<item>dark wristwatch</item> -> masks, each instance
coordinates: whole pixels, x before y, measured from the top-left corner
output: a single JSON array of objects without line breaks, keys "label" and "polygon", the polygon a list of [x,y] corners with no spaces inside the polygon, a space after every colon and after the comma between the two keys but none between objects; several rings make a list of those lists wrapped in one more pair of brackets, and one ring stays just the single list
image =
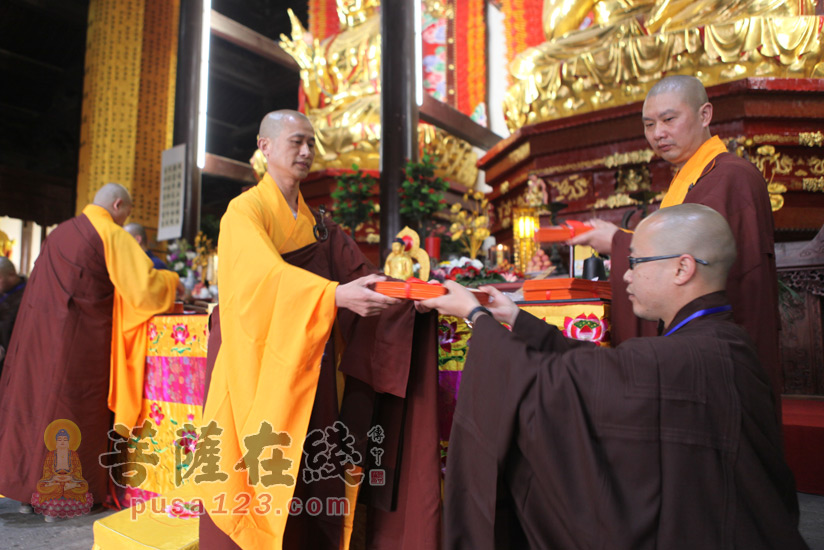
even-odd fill
[{"label": "dark wristwatch", "polygon": [[472,329],[474,324],[476,315],[480,313],[484,313],[492,317],[492,313],[488,309],[483,306],[479,305],[470,311],[468,315],[464,320],[468,327]]}]

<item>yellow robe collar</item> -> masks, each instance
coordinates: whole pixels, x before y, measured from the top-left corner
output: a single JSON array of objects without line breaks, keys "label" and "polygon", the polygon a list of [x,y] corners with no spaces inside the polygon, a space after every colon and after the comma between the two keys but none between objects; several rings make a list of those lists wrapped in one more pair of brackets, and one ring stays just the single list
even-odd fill
[{"label": "yellow robe collar", "polygon": [[727,152],[727,148],[718,136],[714,136],[702,144],[699,148],[678,172],[671,183],[667,192],[661,203],[661,208],[682,204],[692,185],[705,173],[706,169],[719,154]]}]

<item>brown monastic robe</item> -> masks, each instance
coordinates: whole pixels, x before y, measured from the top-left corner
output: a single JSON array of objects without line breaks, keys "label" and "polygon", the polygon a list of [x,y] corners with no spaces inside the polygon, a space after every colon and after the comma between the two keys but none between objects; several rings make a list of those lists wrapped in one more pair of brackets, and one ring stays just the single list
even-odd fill
[{"label": "brown monastic robe", "polygon": [[82,439],[77,452],[81,461],[83,475],[96,502],[102,502],[107,494],[108,472],[97,461],[109,448],[107,433],[111,428],[113,416],[107,405],[109,389],[113,299],[114,288],[107,271],[102,240],[86,216],[81,215],[60,224],[49,236],[39,256],[23,297],[0,384],[0,494],[28,504],[43,473],[43,464],[48,451],[44,443],[44,430],[53,420],[65,418],[78,425]]},{"label": "brown monastic robe", "polygon": [[[359,501],[369,504],[367,536],[368,548],[405,549],[438,548],[440,532],[439,454],[437,432],[437,347],[435,314],[417,315],[409,302],[387,309],[381,316],[362,318],[343,308],[338,311],[338,329],[344,345],[338,370],[347,376],[340,412],[337,403],[338,388],[333,357],[337,355],[334,339],[330,338],[323,359],[308,431],[326,428],[341,419],[356,438],[356,447],[366,465]],[[332,221],[324,219],[330,238],[282,255],[286,262],[342,284],[378,271],[363,255],[352,240]],[[287,521],[283,548],[339,549],[343,517],[324,512],[313,516],[304,513],[290,517]],[[306,483],[300,474],[294,495],[304,503],[311,498],[338,498],[344,495],[344,482],[338,478]],[[217,527],[207,514],[200,518],[200,550],[219,550],[240,548]],[[206,386],[208,391],[211,373],[220,344],[220,316],[213,314],[208,349]],[[366,435],[373,425],[381,425],[386,438],[380,444],[370,443]],[[385,486],[370,486],[370,471],[383,468]],[[372,448],[383,450],[380,467],[376,466]]]},{"label": "brown monastic robe", "polygon": [[[721,153],[707,166],[701,176],[687,194],[684,202],[709,206],[724,216],[731,228],[737,244],[737,258],[728,276],[727,291],[733,310],[733,318],[746,329],[756,346],[759,359],[769,376],[778,417],[780,422],[780,396],[783,390],[783,383],[778,340],[779,321],[777,279],[774,252],[774,225],[766,182],[753,164],[731,153]],[[612,288],[611,333],[615,345],[636,336],[651,336],[657,334],[657,324],[637,319],[628,298],[623,277],[627,267],[631,235],[618,230],[612,242],[610,283]]]},{"label": "brown monastic robe", "polygon": [[[445,547],[473,549],[497,548],[724,549],[784,549],[807,548],[797,529],[798,507],[792,474],[784,462],[767,379],[748,336],[727,311],[696,318],[669,336],[631,339],[612,350],[564,338],[557,329],[521,311],[511,333],[489,316],[481,316],[475,324],[454,418],[445,486]],[[719,291],[690,302],[674,317],[673,327],[695,312],[727,304],[725,293]]]}]

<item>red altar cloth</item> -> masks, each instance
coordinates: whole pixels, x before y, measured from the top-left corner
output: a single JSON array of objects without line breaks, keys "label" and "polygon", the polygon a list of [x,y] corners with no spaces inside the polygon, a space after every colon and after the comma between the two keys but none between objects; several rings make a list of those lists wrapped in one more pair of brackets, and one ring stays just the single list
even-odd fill
[{"label": "red altar cloth", "polygon": [[795,476],[797,490],[801,492],[824,495],[824,431],[824,400],[788,398],[784,397],[782,401],[784,447],[787,462]]}]

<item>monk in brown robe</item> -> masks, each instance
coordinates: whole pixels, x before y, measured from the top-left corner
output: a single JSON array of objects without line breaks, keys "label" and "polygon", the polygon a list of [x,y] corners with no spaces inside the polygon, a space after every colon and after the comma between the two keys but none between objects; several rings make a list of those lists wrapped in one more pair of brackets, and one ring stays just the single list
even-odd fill
[{"label": "monk in brown robe", "polygon": [[[732,229],[738,248],[738,257],[730,271],[727,289],[735,321],[743,325],[756,345],[760,360],[770,379],[779,423],[781,422],[780,395],[784,391],[778,340],[779,321],[777,279],[774,252],[774,225],[767,185],[762,175],[753,164],[727,151],[723,142],[708,131],[714,109],[701,82],[696,77],[677,75],[660,80],[649,92],[643,106],[643,121],[647,140],[655,153],[675,166],[678,170],[661,204],[661,208],[683,203],[696,203],[709,206],[724,216]],[[612,268],[610,279],[612,288],[611,331],[614,344],[637,336],[658,334],[656,325],[635,319],[622,277],[626,268],[630,234],[605,221],[591,220],[596,229],[571,240],[572,244],[589,244],[600,253],[611,254]]]},{"label": "monk in brown robe", "polygon": [[[118,423],[128,424],[127,431],[136,423],[142,394],[142,376],[146,345],[146,321],[155,314],[170,310],[177,290],[182,288],[176,273],[156,270],[138,244],[122,227],[133,206],[127,190],[118,184],[105,184],[80,215],[60,224],[47,238],[27,284],[0,382],[0,494],[28,504],[41,478],[47,451],[43,444],[44,430],[53,420],[68,419],[77,425],[83,438],[76,454],[95,503],[103,502],[108,493],[109,471],[99,464],[99,457],[109,450],[108,431],[113,428],[113,411]],[[31,511],[25,504],[21,511]]]},{"label": "monk in brown robe", "polygon": [[[447,295],[423,303],[444,313],[466,317],[475,324],[452,428],[445,491],[446,548],[529,548],[694,549],[699,548],[784,549],[807,548],[798,531],[798,506],[792,474],[784,461],[767,378],[748,334],[733,319],[724,288],[735,254],[735,240],[724,218],[706,206],[687,204],[656,211],[639,225],[631,243],[629,267],[624,276],[635,314],[664,324],[664,336],[631,339],[612,349],[564,338],[560,331],[525,312],[491,287],[483,288],[493,299],[486,311],[471,293],[452,284]],[[512,325],[511,333],[500,322]]]},{"label": "monk in brown robe", "polygon": [[7,258],[0,255],[0,374],[2,370],[5,357],[22,298],[26,283],[26,279],[18,274],[13,263]]},{"label": "monk in brown robe", "polygon": [[[214,481],[194,479],[194,490],[203,501],[207,514],[200,518],[200,549],[205,550],[232,548],[310,548],[320,550],[350,547],[356,501],[369,502],[367,542],[370,548],[436,548],[440,518],[436,402],[437,381],[435,315],[416,315],[411,305],[373,292],[371,283],[384,279],[359,251],[356,244],[332,222],[309,210],[298,187],[313,163],[315,142],[313,127],[302,113],[285,110],[267,114],[261,123],[258,146],[267,161],[267,171],[258,185],[233,200],[222,219],[218,250],[220,257],[219,326],[212,325],[207,362],[212,366],[202,424],[215,423],[223,432],[212,432],[221,445],[219,468],[226,477]],[[258,464],[247,445],[261,431],[264,421],[280,438],[276,449],[267,449]],[[227,513],[215,504],[235,499],[248,494],[252,503],[248,510]],[[380,485],[396,488],[385,493],[364,476],[370,464],[384,472]],[[380,426],[382,436],[369,439],[381,447],[360,445],[374,426]],[[328,445],[338,451],[322,457],[317,453]],[[311,501],[324,505],[313,511],[305,506]],[[271,484],[272,466],[281,477]],[[343,427],[349,438],[331,427]],[[414,452],[414,460],[399,459]]]}]

